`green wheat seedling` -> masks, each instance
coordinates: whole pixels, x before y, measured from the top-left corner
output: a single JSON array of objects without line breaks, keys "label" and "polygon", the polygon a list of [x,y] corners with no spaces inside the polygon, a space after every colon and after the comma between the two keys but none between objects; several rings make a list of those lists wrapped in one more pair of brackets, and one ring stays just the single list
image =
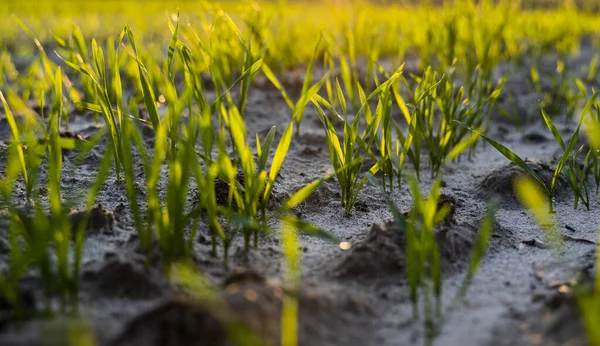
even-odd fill
[{"label": "green wheat seedling", "polygon": [[589,211],[589,196],[587,184],[587,174],[590,170],[588,164],[593,153],[590,149],[584,160],[586,167],[581,169],[576,159],[582,153],[583,146],[574,152],[579,136],[580,129],[597,94],[594,94],[582,112],[579,123],[575,131],[571,137],[567,145],[565,144],[553,122],[543,109],[542,116],[547,126],[552,133],[556,141],[560,145],[564,152],[557,165],[552,179],[551,190],[552,196],[555,194],[556,182],[564,167],[568,162],[568,174],[567,176],[569,184],[575,195],[574,208],[577,208],[580,199]]},{"label": "green wheat seedling", "polygon": [[[195,150],[188,142],[176,147],[169,144],[167,140],[166,126],[160,125],[156,132],[155,144],[152,156],[146,151],[145,146],[140,134],[131,120],[125,120],[122,124],[123,148],[129,150],[123,150],[123,168],[126,190],[136,229],[141,242],[148,255],[151,251],[154,236],[161,248],[167,264],[188,257],[193,242],[186,237],[185,230],[191,221],[191,215],[185,212],[188,184],[192,169],[191,165],[196,156]],[[135,187],[135,178],[137,174],[134,168],[137,164],[132,154],[134,148],[138,151],[144,170],[147,191],[146,198],[146,211],[144,216],[139,202],[140,198]],[[169,158],[166,163],[168,168],[167,196],[163,206],[157,188],[162,172],[161,168],[168,156]]]},{"label": "green wheat seedling", "polygon": [[[251,236],[261,232],[272,232],[272,224],[281,218],[302,232],[320,237],[330,241],[338,241],[334,237],[315,226],[289,215],[289,210],[301,203],[313,193],[322,183],[323,179],[316,180],[297,191],[274,212],[268,214],[264,208],[260,214],[248,215],[246,209],[234,211],[232,204],[233,200],[244,202],[245,188],[236,180],[238,171],[222,144],[218,140],[219,156],[204,172],[198,164],[191,165],[195,168],[194,176],[199,190],[204,192],[200,194],[200,199],[194,212],[204,211],[211,233],[213,253],[217,254],[217,239],[221,240],[223,247],[223,257],[225,266],[228,267],[229,253],[230,247],[233,241],[239,234],[241,228],[245,243],[249,248]],[[214,181],[218,177],[230,185],[227,206],[217,204]],[[264,204],[267,200],[259,195],[258,205]],[[263,169],[259,177],[263,178],[266,173]],[[262,151],[267,157],[268,152]],[[262,150],[267,148],[263,145]],[[268,136],[265,142],[269,141]]]},{"label": "green wheat seedling", "polygon": [[[421,149],[423,144],[428,154],[432,177],[437,177],[446,163],[459,157],[463,151],[474,146],[477,141],[477,136],[455,124],[454,120],[463,122],[474,128],[485,128],[489,120],[489,114],[502,90],[505,80],[501,80],[495,88],[489,87],[466,90],[462,87],[457,87],[451,80],[451,75],[445,76],[438,80],[435,72],[430,67],[422,77],[416,79],[418,83],[414,92],[410,92],[406,82],[410,103],[405,102],[398,87],[394,91],[395,99],[404,116],[408,129],[406,136],[398,123],[394,123],[397,135],[396,144],[396,154],[398,158],[398,179],[401,179],[401,168],[408,156],[419,177]],[[474,78],[482,78],[477,73]],[[483,84],[482,80],[476,83]]]},{"label": "green wheat seedling", "polygon": [[[137,231],[143,246],[150,253],[154,234],[165,258],[167,267],[170,263],[188,257],[193,243],[192,239],[195,227],[192,227],[192,238],[186,237],[185,229],[196,222],[192,214],[186,211],[187,199],[190,178],[193,174],[193,164],[197,154],[195,147],[197,128],[179,126],[183,111],[189,104],[191,93],[184,91],[178,96],[175,87],[167,77],[156,76],[158,82],[161,86],[168,106],[163,119],[156,118],[152,123],[155,134],[153,152],[149,153],[136,125],[137,119],[123,118],[121,125],[123,139],[122,146],[122,159],[127,193]],[[138,153],[143,166],[146,183],[146,212],[143,218],[135,186],[135,162],[132,154],[134,147]],[[166,194],[164,202],[159,196],[158,187],[164,163],[168,172]],[[140,76],[142,83],[145,77]],[[152,97],[148,97],[147,105]]]},{"label": "green wheat seedling", "polygon": [[[85,62],[81,56],[77,56],[78,63],[71,62],[56,53],[59,58],[67,65],[87,78],[93,85],[95,94],[98,95],[98,105],[86,103],[81,103],[80,106],[96,111],[99,110],[102,115],[107,128],[113,149],[112,150],[117,178],[120,179],[120,174],[122,166],[120,156],[122,152],[121,143],[121,131],[120,127],[122,123],[122,89],[120,81],[120,74],[114,61],[110,66],[117,69],[112,75],[112,77],[108,74],[103,49],[97,44],[96,40],[92,40],[92,59],[93,66],[89,63]],[[126,33],[131,32],[124,29],[120,34],[117,46],[120,45]],[[112,80],[113,93],[116,97],[114,101],[111,98],[111,92],[108,88],[109,80]]]},{"label": "green wheat seedling", "polygon": [[[268,230],[268,221],[280,215],[286,210],[300,203],[316,189],[323,180],[319,179],[297,192],[273,215],[268,215],[267,210],[272,194],[274,184],[282,167],[291,143],[295,121],[291,121],[285,129],[275,149],[268,172],[267,168],[276,131],[275,126],[270,130],[261,145],[260,139],[256,135],[256,144],[257,158],[255,159],[247,139],[246,126],[236,106],[230,103],[228,109],[222,108],[222,116],[226,122],[237,157],[243,176],[243,185],[235,179],[236,173],[227,168],[226,181],[229,185],[233,200],[235,200],[239,213],[248,220],[250,225],[254,226],[243,230],[245,248],[249,248],[250,238],[254,237],[254,243],[256,247],[259,230]],[[221,141],[220,148],[221,156],[227,155]],[[225,167],[233,167],[226,163]]]},{"label": "green wheat seedling", "polygon": [[[96,180],[89,192],[83,219],[76,227],[72,225],[62,199],[60,186],[63,163],[63,150],[74,150],[77,146],[74,139],[60,137],[60,122],[64,113],[62,75],[60,67],[54,76],[54,86],[52,108],[48,115],[48,122],[44,132],[46,136],[30,142],[31,146],[24,156],[21,143],[15,140],[11,145],[10,160],[15,163],[9,165],[6,171],[6,177],[2,184],[2,200],[8,207],[10,226],[11,261],[8,275],[0,280],[0,289],[17,311],[17,315],[22,313],[18,296],[18,279],[30,268],[38,271],[43,281],[46,294],[46,311],[51,312],[51,302],[54,296],[58,296],[62,310],[77,309],[78,303],[79,272],[83,251],[83,242],[90,210],[110,168],[110,160],[103,159]],[[27,163],[41,161],[40,155],[46,158],[49,208],[49,215],[45,212],[36,184],[32,182],[33,194],[29,197],[33,204],[33,212],[26,212],[12,204],[12,191],[16,179],[20,172],[24,181],[37,181],[38,168],[28,170]],[[36,136],[31,128],[25,128],[25,138],[31,138]],[[9,107],[0,92],[8,118],[12,116]],[[35,161],[26,158],[35,154]],[[19,134],[16,126],[12,134]]]},{"label": "green wheat seedling", "polygon": [[[406,259],[406,271],[410,292],[410,297],[413,307],[413,316],[418,316],[418,291],[422,291],[424,295],[424,313],[427,330],[431,331],[441,313],[441,303],[442,281],[440,253],[435,238],[435,226],[447,216],[449,210],[447,205],[440,206],[438,202],[440,197],[441,181],[437,180],[432,187],[428,197],[422,196],[416,179],[409,179],[409,184],[413,201],[413,210],[405,224],[406,245],[405,249]],[[435,308],[431,305],[435,299]]]},{"label": "green wheat seedling", "polygon": [[[418,179],[420,178],[421,158],[421,151],[423,142],[428,134],[427,128],[433,127],[433,120],[435,103],[435,99],[431,96],[435,91],[438,85],[443,80],[437,81],[433,80],[438,76],[429,68],[419,81],[415,91],[409,94],[409,98],[412,103],[407,104],[402,97],[399,89],[396,89],[395,96],[395,100],[402,112],[409,127],[407,135],[403,135],[401,127],[395,122],[397,136],[396,143],[396,150],[400,160],[398,164],[398,174],[400,174],[402,165],[406,155],[410,158]],[[406,79],[402,80],[409,90]],[[413,109],[412,114],[408,108],[412,105]],[[430,122],[426,119],[431,119],[431,126],[428,126]],[[398,180],[402,179],[399,175]]]},{"label": "green wheat seedling", "polygon": [[[440,203],[441,180],[436,180],[427,197],[422,194],[415,177],[409,176],[408,180],[413,202],[413,209],[407,214],[403,214],[389,196],[385,196],[395,221],[405,236],[405,273],[408,283],[414,318],[419,317],[419,295],[423,294],[425,329],[427,333],[425,340],[425,344],[431,344],[441,328],[442,323],[449,317],[444,315],[441,304],[442,284],[441,259],[435,234],[437,225],[445,219],[449,211],[449,206]],[[462,302],[474,278],[488,248],[493,230],[493,224],[497,206],[493,203],[487,209],[481,221],[479,230],[474,242],[474,246],[471,253],[467,272],[453,301],[455,303]],[[375,181],[371,175],[370,180],[376,185]]]},{"label": "green wheat seedling", "polygon": [[583,203],[588,211],[590,210],[590,195],[587,180],[589,176],[589,172],[593,169],[589,166],[592,161],[590,157],[594,154],[593,150],[589,150],[584,159],[584,166],[581,168],[577,161],[583,151],[584,147],[583,144],[572,156],[569,161],[568,179],[570,186],[575,195],[574,206],[575,210],[578,206],[579,200]]},{"label": "green wheat seedling", "polygon": [[[236,180],[228,181],[236,203],[241,214],[248,218],[253,223],[258,223],[259,209],[262,213],[262,220],[266,220],[266,207],[270,199],[274,182],[282,166],[290,144],[293,132],[293,121],[288,125],[280,140],[273,158],[270,171],[267,173],[266,167],[275,133],[275,128],[272,128],[261,145],[257,137],[258,164],[255,160],[252,149],[247,140],[247,134],[245,124],[241,115],[235,105],[229,104],[229,111],[222,107],[222,116],[226,121],[234,148],[239,160],[241,169],[243,173],[243,186],[238,186]],[[244,247],[249,248],[252,235],[257,242],[258,230],[244,229]]]},{"label": "green wheat seedling", "polygon": [[[389,79],[377,87],[364,101],[362,106],[358,111],[351,122],[344,116],[339,115],[329,102],[320,97],[314,97],[312,101],[326,132],[330,161],[333,167],[339,184],[342,190],[341,201],[347,215],[349,215],[360,191],[368,179],[366,175],[361,178],[360,174],[365,155],[369,156],[377,162],[369,168],[369,173],[374,175],[378,172],[385,161],[390,160],[387,155],[378,160],[372,153],[371,148],[377,138],[377,133],[382,119],[387,112],[389,117],[389,107],[387,102],[385,106],[380,102],[389,100],[389,96],[381,98],[376,113],[371,118],[362,134],[359,131],[359,125],[366,112],[371,113],[367,103],[373,97],[389,94],[392,83],[401,76],[401,68]],[[335,114],[344,125],[343,136],[341,141],[334,126],[323,109],[322,105]],[[343,94],[337,83],[340,103],[344,114],[347,110]]]},{"label": "green wheat seedling", "polygon": [[[361,103],[364,104],[365,120],[369,123],[377,119],[380,123],[380,130],[379,139],[377,143],[379,150],[378,161],[380,164],[380,170],[382,174],[382,184],[384,191],[386,188],[386,178],[388,178],[389,191],[393,190],[393,179],[395,174],[395,170],[393,164],[393,156],[394,152],[392,148],[393,147],[392,134],[392,92],[391,88],[383,89],[378,96],[378,101],[374,117],[372,114],[369,103],[361,86],[357,83],[358,90]],[[398,75],[400,75],[403,67],[398,68]],[[378,87],[380,83],[375,79]]]}]

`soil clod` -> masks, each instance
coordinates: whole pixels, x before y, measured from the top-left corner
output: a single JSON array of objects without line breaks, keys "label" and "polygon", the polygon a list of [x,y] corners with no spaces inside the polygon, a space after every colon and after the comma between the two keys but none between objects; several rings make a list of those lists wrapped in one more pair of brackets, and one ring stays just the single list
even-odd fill
[{"label": "soil clod", "polygon": [[112,255],[106,257],[105,261],[93,263],[88,266],[84,272],[83,278],[93,292],[92,294],[105,297],[110,297],[134,299],[146,299],[158,297],[165,291],[164,278],[155,270],[148,271],[139,263],[121,258],[118,256]]},{"label": "soil clod", "polygon": [[[514,191],[514,182],[517,177],[525,176],[527,174],[523,169],[512,163],[510,163],[492,170],[477,187],[479,195],[486,199],[490,199],[494,197],[499,197],[502,202],[516,202],[516,195]],[[551,186],[554,169],[549,163],[543,161],[526,159],[525,161],[544,182],[549,187]],[[556,186],[556,197],[564,193],[568,185],[564,177],[559,176]]]}]

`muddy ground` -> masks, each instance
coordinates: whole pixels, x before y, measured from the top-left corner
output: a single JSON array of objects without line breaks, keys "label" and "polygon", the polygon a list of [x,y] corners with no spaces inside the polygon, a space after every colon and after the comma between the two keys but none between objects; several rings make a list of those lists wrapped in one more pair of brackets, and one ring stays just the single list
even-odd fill
[{"label": "muddy ground", "polygon": [[[436,340],[437,345],[585,345],[583,329],[573,299],[560,292],[557,283],[566,283],[577,273],[593,275],[595,241],[600,215],[597,199],[592,200],[591,211],[573,208],[573,196],[566,185],[559,187],[555,214],[566,237],[568,264],[561,263],[546,245],[543,235],[530,216],[517,202],[511,188],[512,178],[521,173],[492,147],[479,145],[475,158],[450,164],[443,172],[444,187],[442,191],[454,210],[451,218],[439,227],[437,238],[441,248],[444,273],[444,323]],[[195,264],[212,282],[222,301],[217,307],[194,300],[168,284],[161,270],[160,253],[153,257],[151,270],[145,271],[143,254],[135,233],[124,186],[112,173],[96,200],[108,213],[98,208],[97,223],[88,230],[82,269],[81,314],[90,323],[100,345],[232,345],[226,332],[233,322],[242,322],[267,345],[279,345],[281,298],[287,289],[282,283],[282,255],[277,234],[261,235],[258,247],[245,252],[239,239],[233,246],[230,269],[225,269],[221,257],[212,255],[207,227],[202,223],[192,258]],[[329,179],[307,201],[295,209],[297,214],[352,245],[346,252],[339,246],[314,237],[302,236],[302,288],[298,294],[300,301],[300,345],[409,345],[424,343],[423,320],[411,320],[412,312],[404,272],[404,252],[402,235],[391,221],[391,215],[382,192],[374,186],[365,186],[350,217],[344,216],[337,182]],[[494,113],[488,134],[535,163],[538,173],[551,176],[558,147],[540,119],[537,109],[538,94],[527,86],[528,68],[502,65],[495,72],[508,75],[508,82],[498,103],[513,119]],[[313,180],[332,172],[323,128],[314,110],[308,107],[299,136],[294,138],[275,191],[275,199],[279,200]],[[249,134],[264,134],[275,124],[279,136],[290,118],[290,112],[280,94],[259,77],[249,95],[246,122]],[[55,345],[68,344],[65,326],[68,318],[59,316],[51,320],[38,317],[18,324],[4,320],[0,324],[0,345]],[[502,202],[496,218],[491,246],[463,304],[453,305],[453,299],[464,276],[472,241],[489,199],[495,195]],[[74,167],[74,153],[65,153],[62,187],[65,203],[77,208],[83,206],[86,192],[93,182],[106,140],[90,153],[81,166]],[[72,114],[68,130],[86,137],[98,131],[91,114]],[[23,282],[23,289],[33,304],[41,293],[41,282],[33,273]],[[402,211],[410,209],[410,195],[404,186],[389,195]],[[568,67],[576,74],[591,58],[591,52],[584,49],[580,55],[569,60]],[[570,136],[575,126],[559,114],[555,119],[564,136]],[[5,118],[0,121],[0,140],[8,140],[10,133]],[[24,204],[24,186],[18,183],[15,199]],[[7,268],[6,249],[0,253],[0,267]],[[429,174],[423,174],[422,189],[430,188]],[[555,68],[551,56],[540,70]],[[0,223],[0,235],[6,237],[7,223]],[[143,197],[145,182],[139,178],[138,187]],[[515,120],[529,122],[529,126],[515,126]],[[198,192],[193,188],[189,198],[192,204]],[[294,84],[297,74],[290,74],[289,84]]]}]

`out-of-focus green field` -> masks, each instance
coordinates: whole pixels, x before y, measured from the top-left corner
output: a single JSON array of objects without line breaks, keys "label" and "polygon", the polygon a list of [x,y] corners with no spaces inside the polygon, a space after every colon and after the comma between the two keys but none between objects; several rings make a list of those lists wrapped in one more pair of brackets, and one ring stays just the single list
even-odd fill
[{"label": "out-of-focus green field", "polygon": [[498,4],[480,4],[476,11],[471,1],[459,1],[441,6],[405,5],[380,5],[371,3],[315,2],[305,3],[173,1],[42,1],[9,2],[0,8],[0,14],[4,19],[0,24],[0,41],[3,49],[17,55],[26,55],[32,51],[33,43],[15,21],[15,16],[23,21],[45,45],[55,46],[57,41],[67,41],[75,23],[86,37],[96,37],[100,42],[110,36],[116,37],[125,24],[129,24],[140,37],[146,51],[158,53],[171,38],[166,22],[180,12],[182,26],[193,28],[203,44],[219,50],[236,61],[244,53],[228,24],[218,18],[226,12],[245,33],[251,28],[255,31],[256,51],[266,45],[266,61],[275,69],[308,63],[320,32],[324,33],[325,43],[319,48],[324,51],[330,48],[335,55],[346,55],[353,61],[359,57],[372,58],[387,57],[401,62],[408,51],[421,56],[424,67],[435,57],[448,61],[452,55],[460,62],[472,58],[480,62],[487,58],[519,59],[525,54],[541,55],[552,49],[565,54],[577,49],[580,36],[587,34],[595,34],[600,27],[600,16],[568,6],[553,6],[549,9],[542,5],[531,11],[531,2],[505,1]]}]

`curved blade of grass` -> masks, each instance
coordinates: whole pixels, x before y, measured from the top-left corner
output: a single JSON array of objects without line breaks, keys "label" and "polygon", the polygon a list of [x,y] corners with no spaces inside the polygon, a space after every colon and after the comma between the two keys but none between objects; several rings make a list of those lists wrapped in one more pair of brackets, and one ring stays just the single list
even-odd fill
[{"label": "curved blade of grass", "polygon": [[560,134],[560,133],[550,118],[547,114],[543,108],[541,112],[543,118],[548,128],[549,128],[553,135],[555,139],[560,145],[563,150],[565,149],[565,144]]},{"label": "curved blade of grass", "polygon": [[138,67],[139,76],[142,87],[142,91],[147,112],[154,128],[157,129],[160,123],[160,119],[156,102],[156,99],[148,77],[146,74],[146,70],[139,58],[135,42],[134,34],[129,26],[126,26],[125,29],[131,45],[133,49],[133,52],[127,50],[130,55],[137,61]]},{"label": "curved blade of grass", "polygon": [[291,196],[281,208],[280,207],[279,213],[284,212],[294,207],[303,202],[307,198],[320,186],[324,179],[319,179],[314,181],[303,187]]},{"label": "curved blade of grass", "polygon": [[[344,166],[344,155],[338,138],[335,129],[325,114],[319,103],[316,98],[312,98],[312,102],[315,108],[320,119],[325,127],[327,132],[328,144],[331,147],[330,154],[331,155],[335,154],[339,160],[340,164]],[[331,163],[338,162],[332,158]],[[337,169],[340,167],[335,167],[333,168]]]},{"label": "curved blade of grass", "polygon": [[573,135],[570,140],[568,147],[564,148],[564,152],[556,167],[552,178],[551,187],[551,196],[554,196],[557,181],[560,174],[561,174],[564,167],[571,155],[577,143],[579,132],[579,126]]},{"label": "curved blade of grass", "polygon": [[263,63],[261,67],[262,71],[265,76],[281,94],[289,108],[292,110],[294,109],[294,104],[276,76],[266,63]]},{"label": "curved blade of grass", "polygon": [[492,236],[495,216],[498,208],[497,204],[493,204],[488,207],[484,216],[480,224],[479,231],[475,240],[474,245],[471,251],[468,271],[462,283],[455,299],[458,301],[463,301],[468,289],[471,284],[474,277],[489,246],[489,242]]},{"label": "curved blade of grass", "polygon": [[462,154],[468,148],[475,144],[479,137],[482,130],[480,128],[479,130],[471,132],[471,135],[466,139],[460,142],[454,146],[448,154],[446,158],[449,161],[453,160]]},{"label": "curved blade of grass", "polygon": [[594,147],[598,150],[600,150],[600,122],[595,122],[591,121],[585,129],[588,138]]},{"label": "curved blade of grass", "polygon": [[515,182],[515,191],[519,200],[533,215],[535,219],[545,233],[553,249],[560,254],[562,254],[564,250],[562,233],[556,229],[557,222],[552,213],[548,211],[548,201],[541,197],[545,191],[541,191],[540,186],[529,177],[518,177]]},{"label": "curved blade of grass", "polygon": [[268,158],[269,158],[270,152],[276,131],[276,127],[274,125],[268,133],[261,147],[257,135],[257,145],[259,160],[258,168],[258,172],[265,170]]},{"label": "curved blade of grass", "polygon": [[284,132],[277,146],[270,169],[267,183],[263,198],[264,201],[268,201],[273,187],[274,182],[277,177],[282,166],[290,146],[291,141],[293,133],[293,128],[294,126],[291,120],[289,124]]},{"label": "curved blade of grass", "polygon": [[[326,73],[317,83],[308,89],[302,95],[296,104],[293,111],[292,118],[299,125],[302,121],[303,116],[305,107],[318,92],[329,76],[329,73]],[[299,131],[299,128],[296,130]]]},{"label": "curved blade of grass", "polygon": [[5,114],[12,134],[14,142],[13,141],[17,153],[17,157],[19,161],[24,181],[27,185],[28,179],[25,157],[21,143],[21,139],[19,131],[13,114],[1,90],[0,92],[0,99],[3,105]]},{"label": "curved blade of grass", "polygon": [[288,222],[301,232],[310,235],[315,236],[335,244],[339,244],[339,239],[330,233],[322,229],[317,226],[306,221],[302,220],[297,217],[289,215],[287,215],[283,217],[282,216],[282,220]]},{"label": "curved blade of grass", "polygon": [[261,67],[264,59],[259,59],[248,69],[243,72],[234,82],[227,90],[217,97],[211,105],[211,114],[215,112],[218,106],[224,97],[229,94],[232,89],[241,82],[258,71]]},{"label": "curved blade of grass", "polygon": [[47,78],[51,81],[53,81],[53,71],[52,64],[45,51],[40,41],[30,28],[25,25],[18,17],[14,16],[14,17],[18,24],[27,34],[29,36],[33,39],[36,46],[39,52],[46,75]]},{"label": "curved blade of grass", "polygon": [[[173,61],[178,42],[179,24],[179,19],[180,15],[178,10],[177,15],[175,20],[176,24],[172,30],[172,37],[168,49],[167,65],[169,78],[172,80],[174,80],[173,70],[172,72]],[[169,21],[170,27],[172,25],[169,19]]]},{"label": "curved blade of grass", "polygon": [[299,250],[300,244],[295,228],[296,224],[289,220],[283,220],[281,236],[281,240],[285,262],[286,274],[286,281],[291,287],[293,291],[284,295],[282,304],[281,321],[281,346],[298,346],[298,327],[299,299],[296,291],[299,289],[301,272],[301,254]]}]

